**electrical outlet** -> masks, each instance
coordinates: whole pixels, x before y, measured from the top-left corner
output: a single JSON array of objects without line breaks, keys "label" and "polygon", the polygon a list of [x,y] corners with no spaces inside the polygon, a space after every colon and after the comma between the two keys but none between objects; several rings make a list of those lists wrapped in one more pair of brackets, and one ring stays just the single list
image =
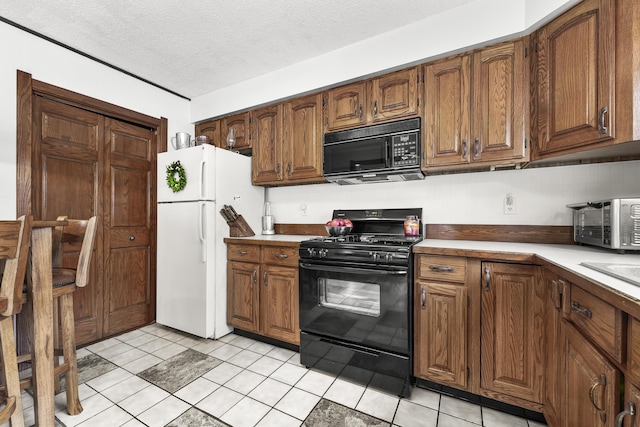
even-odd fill
[{"label": "electrical outlet", "polygon": [[511,195],[513,194],[508,193],[504,199],[503,202],[503,213],[506,215],[515,215],[516,213],[516,199]]},{"label": "electrical outlet", "polygon": [[301,203],[299,207],[301,211],[302,216],[307,216],[308,211],[308,207],[307,207],[306,203]]}]

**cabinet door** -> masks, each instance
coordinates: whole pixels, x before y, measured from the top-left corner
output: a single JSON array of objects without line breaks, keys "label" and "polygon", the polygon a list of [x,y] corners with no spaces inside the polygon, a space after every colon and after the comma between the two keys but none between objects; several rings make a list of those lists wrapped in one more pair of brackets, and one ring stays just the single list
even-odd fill
[{"label": "cabinet door", "polygon": [[481,326],[481,388],[487,391],[500,393],[532,402],[541,403],[541,397],[543,356],[543,326],[544,306],[542,287],[538,280],[537,267],[529,265],[494,263],[482,263],[483,280]]},{"label": "cabinet door", "polygon": [[218,147],[226,148],[226,133],[224,140],[224,145],[221,138],[221,129],[220,131],[221,124],[220,120],[210,120],[205,122],[200,123],[195,125],[195,131],[196,137],[202,135],[208,136],[211,141],[211,145]]},{"label": "cabinet door", "polygon": [[467,288],[463,285],[444,284],[425,282],[417,282],[414,296],[415,306],[414,310],[415,320],[415,351],[414,365],[415,375],[425,379],[466,389],[467,383]]},{"label": "cabinet door", "polygon": [[227,264],[227,282],[228,287],[227,296],[227,320],[230,325],[246,331],[255,332],[259,332],[259,287],[258,283],[259,269],[259,264],[232,261]]},{"label": "cabinet door", "polygon": [[470,109],[470,59],[469,55],[465,55],[425,66],[425,106],[423,139],[426,154],[424,167],[442,166],[468,163],[470,159],[470,128],[471,124]]},{"label": "cabinet door", "polygon": [[283,164],[283,171],[287,180],[299,182],[324,181],[322,175],[322,94],[315,94],[287,102],[284,106],[284,145],[286,165]]},{"label": "cabinet door", "polygon": [[538,118],[538,153],[543,154],[596,143],[613,137],[615,121],[614,111],[615,73],[615,13],[613,0],[585,0],[538,31],[537,38]]},{"label": "cabinet door", "polygon": [[262,264],[261,304],[262,312],[261,317],[263,334],[276,339],[298,345],[300,343],[298,307],[299,306],[298,279],[297,268],[268,265]]},{"label": "cabinet door", "polygon": [[367,114],[369,122],[379,122],[404,117],[418,115],[418,86],[418,67],[408,69],[399,71],[392,73],[373,79],[371,83],[371,95],[368,104]]},{"label": "cabinet door", "polygon": [[564,400],[565,414],[564,419],[569,425],[582,426],[612,426],[619,407],[620,380],[619,371],[600,353],[572,326],[564,321],[565,342],[564,349],[566,367],[564,381],[566,385]]},{"label": "cabinet door", "polygon": [[[625,382],[625,400],[624,411],[618,414],[615,421],[623,420],[626,427],[640,427],[640,414],[637,412],[640,407],[640,388],[627,379]],[[616,424],[616,427],[623,425],[621,424]]]},{"label": "cabinet door", "polygon": [[249,118],[249,112],[242,113],[227,117],[222,119],[221,134],[220,136],[222,147],[227,149],[227,137],[230,129],[233,128],[234,132],[235,140],[234,150],[241,150],[253,147],[252,146],[250,137]]},{"label": "cabinet door", "polygon": [[253,144],[252,157],[252,172],[253,184],[264,184],[277,182],[282,179],[282,104],[259,109],[252,112],[252,140]]},{"label": "cabinet door", "polygon": [[563,371],[563,354],[561,350],[563,346],[562,325],[562,306],[565,283],[561,278],[545,269],[544,273],[546,290],[545,313],[545,343],[547,351],[545,352],[544,377],[545,384],[543,396],[543,413],[550,426],[560,426],[563,413],[563,404],[562,399],[564,392],[564,382],[561,378]]},{"label": "cabinet door", "polygon": [[359,126],[365,124],[365,115],[363,110],[365,103],[365,82],[363,81],[329,90],[326,95],[325,107],[325,121],[326,131]]},{"label": "cabinet door", "polygon": [[528,66],[525,60],[524,42],[522,39],[482,50],[473,55],[473,128],[470,154],[471,160],[496,163],[507,160],[522,160],[526,158],[525,141],[525,119],[528,113]]}]

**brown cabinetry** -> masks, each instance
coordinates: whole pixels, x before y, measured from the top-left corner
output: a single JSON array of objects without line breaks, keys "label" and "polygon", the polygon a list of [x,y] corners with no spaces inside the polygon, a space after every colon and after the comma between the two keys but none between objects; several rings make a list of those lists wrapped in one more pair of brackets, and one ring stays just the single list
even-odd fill
[{"label": "brown cabinetry", "polygon": [[614,96],[615,92],[615,0],[586,0],[539,30],[536,35],[537,63],[537,87],[538,91],[537,108],[538,133],[536,151],[538,155],[566,150],[575,147],[582,147],[613,138],[615,122]]},{"label": "brown cabinetry", "polygon": [[[494,397],[498,394],[508,401],[510,397],[533,403],[533,405],[515,400],[510,402],[535,409],[537,404],[541,403],[543,363],[543,339],[544,291],[540,279],[539,267],[530,265],[482,262],[482,270],[481,359],[481,378],[480,393],[489,397]],[[543,409],[538,405],[538,410]]]},{"label": "brown cabinetry", "polygon": [[227,318],[230,325],[236,328],[259,334],[293,344],[299,345],[298,292],[298,250],[297,246],[277,246],[228,243],[227,251],[228,261],[228,285]]},{"label": "brown cabinetry", "polygon": [[416,261],[416,281],[414,289],[415,344],[414,349],[414,374],[419,377],[443,384],[452,385],[462,389],[467,389],[468,356],[467,345],[468,334],[467,323],[467,310],[468,300],[466,280],[466,258],[419,255]]},{"label": "brown cabinetry", "polygon": [[278,185],[296,183],[324,182],[322,175],[322,140],[321,121],[322,109],[321,105],[322,99],[321,94],[315,94],[276,105],[263,108],[252,112],[252,137],[254,146],[253,155],[253,184],[258,185]]},{"label": "brown cabinetry", "polygon": [[244,112],[222,118],[220,127],[221,131],[220,136],[221,146],[226,149],[227,145],[227,137],[231,128],[233,128],[235,140],[235,144],[232,150],[236,151],[248,149],[252,148],[252,143],[250,135],[250,112]]},{"label": "brown cabinetry", "polygon": [[226,148],[226,133],[225,138],[221,138],[221,120],[210,120],[196,124],[195,129],[195,137],[202,135],[208,136],[210,138],[211,144],[217,147]]},{"label": "brown cabinetry", "polygon": [[520,39],[425,65],[425,112],[423,141],[425,154],[422,168],[431,171],[457,166],[488,165],[528,161],[529,157],[526,143],[528,116],[528,67],[526,59],[525,39]]},{"label": "brown cabinetry", "polygon": [[419,91],[420,87],[418,67],[413,67],[408,69],[399,71],[368,80],[350,84],[327,91],[325,99],[325,132],[355,127],[407,117],[419,115]]}]

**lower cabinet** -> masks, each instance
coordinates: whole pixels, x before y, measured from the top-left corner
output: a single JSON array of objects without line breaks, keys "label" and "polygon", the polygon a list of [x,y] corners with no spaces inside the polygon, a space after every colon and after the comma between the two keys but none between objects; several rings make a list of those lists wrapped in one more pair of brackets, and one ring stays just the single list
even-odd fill
[{"label": "lower cabinet", "polygon": [[544,327],[544,288],[540,280],[540,267],[531,265],[482,262],[481,327],[481,375],[480,394],[510,403],[536,410],[541,410],[543,377]]},{"label": "lower cabinet", "polygon": [[253,244],[241,244],[229,243],[227,247],[227,276],[228,284],[227,321],[232,327],[262,335],[299,346],[299,324],[298,307],[299,303],[298,284],[298,246],[277,246]]}]

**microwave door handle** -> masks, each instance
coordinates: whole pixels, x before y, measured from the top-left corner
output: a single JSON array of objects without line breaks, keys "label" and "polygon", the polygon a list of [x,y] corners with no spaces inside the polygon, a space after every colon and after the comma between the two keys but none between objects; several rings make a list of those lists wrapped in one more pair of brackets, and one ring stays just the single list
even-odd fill
[{"label": "microwave door handle", "polygon": [[391,145],[389,139],[390,138],[385,138],[385,151],[386,155],[385,164],[386,168],[390,168],[391,166],[392,160]]}]

